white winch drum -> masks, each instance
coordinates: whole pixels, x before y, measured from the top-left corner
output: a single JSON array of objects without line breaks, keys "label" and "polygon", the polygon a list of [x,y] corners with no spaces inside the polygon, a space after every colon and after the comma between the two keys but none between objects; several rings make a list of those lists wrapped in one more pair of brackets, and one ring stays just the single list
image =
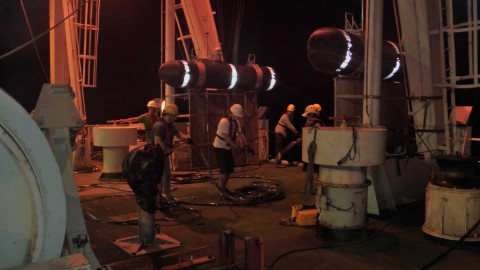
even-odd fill
[{"label": "white winch drum", "polygon": [[0,269],[60,257],[65,236],[66,224],[66,202],[62,179],[57,163],[50,147],[43,133],[27,112],[12,98],[0,88],[0,181],[2,188],[0,188],[0,252],[1,256],[0,263]]}]

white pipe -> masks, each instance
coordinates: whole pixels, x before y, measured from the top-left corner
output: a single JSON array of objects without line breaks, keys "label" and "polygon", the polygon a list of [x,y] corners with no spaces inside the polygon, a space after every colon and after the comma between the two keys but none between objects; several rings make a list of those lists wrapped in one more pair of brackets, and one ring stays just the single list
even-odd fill
[{"label": "white pipe", "polygon": [[379,98],[381,91],[381,71],[382,57],[383,21],[383,0],[367,0],[367,6],[366,39],[365,53],[366,59],[365,63],[364,88],[364,112],[363,123],[372,126],[379,126],[379,116],[380,102]]},{"label": "white pipe", "polygon": [[[175,0],[166,0],[165,9],[166,14],[165,19],[165,63],[171,60],[175,60],[175,4]],[[165,99],[167,104],[171,103],[175,103],[175,98],[171,95],[175,95],[175,88],[169,85],[165,85]]]}]

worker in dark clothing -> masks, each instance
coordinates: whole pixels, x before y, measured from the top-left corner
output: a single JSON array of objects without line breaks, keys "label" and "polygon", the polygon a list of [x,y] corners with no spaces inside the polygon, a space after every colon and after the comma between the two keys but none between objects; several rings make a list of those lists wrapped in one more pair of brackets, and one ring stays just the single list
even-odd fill
[{"label": "worker in dark clothing", "polygon": [[[153,137],[152,141],[158,151],[158,155],[164,156],[164,167],[160,182],[157,186],[158,190],[157,203],[159,206],[166,203],[170,204],[174,204],[175,202],[171,194],[170,185],[171,172],[170,167],[170,161],[169,157],[173,150],[173,141],[174,137],[184,141],[189,140],[187,136],[177,130],[174,124],[178,114],[178,107],[174,104],[166,104],[162,112],[162,117],[154,123],[152,133]],[[165,199],[162,195],[162,189],[165,194]]]}]

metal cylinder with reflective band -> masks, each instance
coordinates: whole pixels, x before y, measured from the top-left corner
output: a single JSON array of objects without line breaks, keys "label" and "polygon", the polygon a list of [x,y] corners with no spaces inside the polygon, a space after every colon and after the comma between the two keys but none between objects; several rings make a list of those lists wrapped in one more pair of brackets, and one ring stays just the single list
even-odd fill
[{"label": "metal cylinder with reflective band", "polygon": [[218,63],[207,61],[188,62],[181,60],[172,60],[161,65],[158,72],[160,79],[172,87],[187,88],[203,88],[226,89],[257,90],[263,90],[270,91],[275,85],[277,80],[275,71],[270,67],[263,67],[256,65],[235,65],[224,63]]},{"label": "metal cylinder with reflective band", "polygon": [[[337,74],[346,76],[350,76],[363,73],[364,65],[364,33],[360,32],[354,33],[339,29],[330,27],[325,27],[318,29],[312,33],[307,42],[307,54],[310,64],[319,72],[330,74]],[[396,44],[390,41],[384,41],[382,48],[382,64],[381,75],[383,79],[389,79],[400,75],[400,66],[401,62],[400,57],[400,52]]]}]

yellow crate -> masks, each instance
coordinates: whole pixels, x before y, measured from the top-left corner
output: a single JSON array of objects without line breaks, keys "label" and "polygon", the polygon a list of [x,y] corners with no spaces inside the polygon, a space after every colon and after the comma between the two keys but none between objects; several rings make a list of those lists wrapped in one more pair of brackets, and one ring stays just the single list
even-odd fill
[{"label": "yellow crate", "polygon": [[306,209],[308,210],[303,210],[299,211],[297,215],[296,220],[297,225],[302,226],[306,226],[315,225],[316,223],[317,210],[315,209]]},{"label": "yellow crate", "polygon": [[296,222],[297,225],[302,226],[306,226],[315,225],[316,221],[317,211],[316,209],[311,207],[312,206],[308,206],[307,205],[308,209],[304,209],[305,205],[293,205],[292,208],[291,218],[295,218]]}]

